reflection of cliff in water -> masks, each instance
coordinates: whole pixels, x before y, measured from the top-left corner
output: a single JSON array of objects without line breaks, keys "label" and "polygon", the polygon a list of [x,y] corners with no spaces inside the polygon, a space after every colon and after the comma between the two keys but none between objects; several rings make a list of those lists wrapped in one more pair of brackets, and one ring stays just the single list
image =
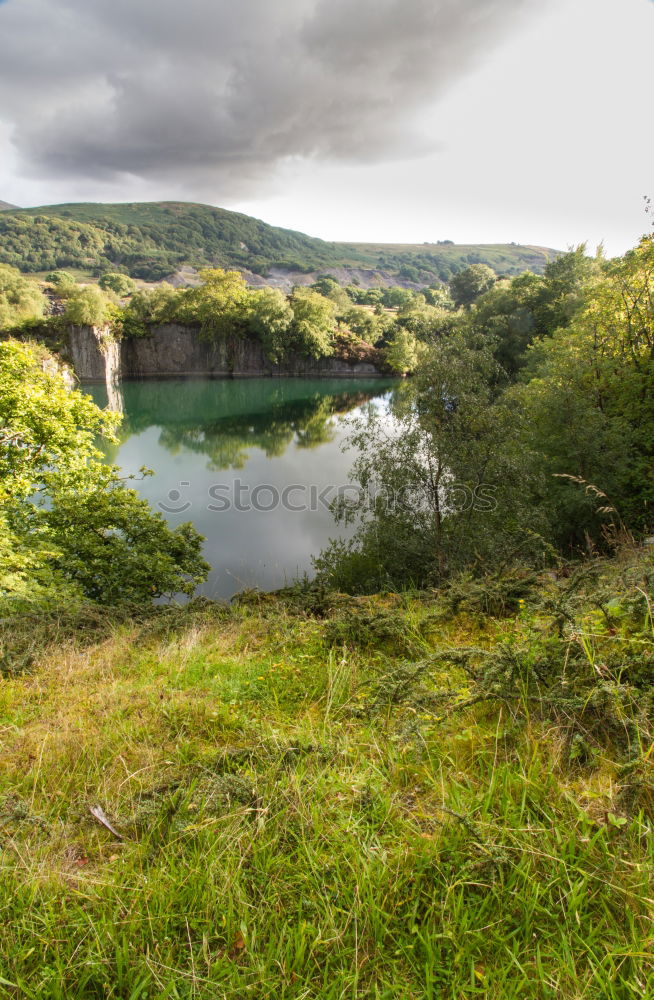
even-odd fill
[{"label": "reflection of cliff in water", "polygon": [[[394,380],[360,379],[315,379],[282,379],[224,380],[192,379],[125,381],[122,385],[124,417],[119,433],[121,443],[153,426],[161,429],[159,443],[174,455],[186,451],[207,455],[210,469],[243,468],[248,458],[250,449],[259,447],[268,457],[281,456],[292,443],[301,448],[314,448],[331,440],[334,433],[334,417],[346,413],[387,392]],[[102,385],[87,388],[100,405],[107,405],[106,390]],[[107,457],[113,458],[114,446],[107,450]]]}]

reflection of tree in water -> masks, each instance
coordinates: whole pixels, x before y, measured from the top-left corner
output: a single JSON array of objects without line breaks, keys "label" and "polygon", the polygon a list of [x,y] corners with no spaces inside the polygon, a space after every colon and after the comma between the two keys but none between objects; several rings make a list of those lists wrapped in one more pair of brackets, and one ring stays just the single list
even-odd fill
[{"label": "reflection of tree in water", "polygon": [[[296,432],[296,443],[298,447],[310,449],[333,440],[335,432],[335,425],[332,417],[339,413],[345,413],[354,408],[351,399],[345,408],[339,408],[338,405],[334,406],[334,398],[323,398],[317,406],[316,412],[306,420],[302,427],[298,428]],[[361,405],[367,399],[360,399],[355,405]]]},{"label": "reflection of tree in water", "polygon": [[[304,448],[314,448],[333,439],[335,431],[335,418],[386,392],[393,382],[389,380],[357,380],[356,384],[344,379],[230,380],[175,380],[126,381],[122,386],[125,403],[124,419],[119,431],[120,444],[154,426],[160,429],[159,443],[174,456],[185,450],[207,456],[209,469],[242,468],[248,460],[251,449],[258,448],[268,457],[281,457],[291,444]],[[103,448],[110,460],[115,460],[117,447],[109,445]],[[93,393],[100,405],[104,402],[98,389]]]},{"label": "reflection of tree in water", "polygon": [[348,412],[371,398],[371,393],[355,393],[339,397],[323,396],[295,403],[273,406],[271,413],[253,415],[248,418],[224,419],[198,427],[171,426],[161,429],[160,444],[174,455],[183,449],[208,456],[208,468],[214,471],[227,468],[240,469],[244,467],[253,448],[258,448],[269,458],[282,456],[293,442],[299,447],[310,449],[333,440],[335,429],[334,416]]}]

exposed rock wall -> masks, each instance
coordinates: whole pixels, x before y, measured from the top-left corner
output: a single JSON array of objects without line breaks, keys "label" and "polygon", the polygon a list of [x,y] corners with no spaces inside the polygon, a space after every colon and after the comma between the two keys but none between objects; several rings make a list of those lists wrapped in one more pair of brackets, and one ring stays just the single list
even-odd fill
[{"label": "exposed rock wall", "polygon": [[71,327],[69,337],[70,355],[74,370],[78,377],[85,381],[105,382],[108,368],[106,355],[103,349],[105,339],[102,331],[97,328],[84,326],[80,327]]},{"label": "exposed rock wall", "polygon": [[151,336],[114,342],[105,331],[89,327],[74,327],[70,335],[70,350],[74,368],[79,380],[103,382],[113,386],[119,378],[182,376],[245,377],[292,375],[305,376],[336,375],[340,376],[369,377],[382,374],[370,362],[350,362],[331,357],[317,359],[299,355],[291,355],[280,365],[272,364],[267,358],[260,343],[254,340],[237,338],[214,344],[201,338],[196,330],[175,325],[165,325],[153,329]]}]

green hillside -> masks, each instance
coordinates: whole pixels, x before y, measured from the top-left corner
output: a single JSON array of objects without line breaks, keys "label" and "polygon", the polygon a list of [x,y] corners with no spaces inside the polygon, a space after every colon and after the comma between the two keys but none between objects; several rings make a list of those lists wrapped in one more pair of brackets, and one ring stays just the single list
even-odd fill
[{"label": "green hillside", "polygon": [[68,204],[2,212],[0,219],[0,261],[30,273],[60,268],[82,268],[95,275],[107,269],[122,269],[137,279],[162,280],[184,265],[240,268],[264,275],[273,267],[300,272],[324,271],[340,267],[376,270],[419,285],[446,280],[471,263],[486,263],[502,274],[516,274],[526,270],[541,272],[556,251],[531,246],[505,245],[456,245],[448,241],[412,245],[327,242],[290,230],[275,227],[245,215],[195,203],[155,202],[122,204]]}]

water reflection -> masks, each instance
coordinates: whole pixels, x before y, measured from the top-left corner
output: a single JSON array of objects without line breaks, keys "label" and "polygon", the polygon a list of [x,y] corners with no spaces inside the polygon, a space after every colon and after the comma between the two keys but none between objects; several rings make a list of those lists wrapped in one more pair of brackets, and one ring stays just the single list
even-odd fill
[{"label": "water reflection", "polygon": [[[236,489],[251,491],[269,485],[266,497],[280,496],[289,485],[313,487],[316,494],[347,482],[351,457],[342,453],[340,445],[345,434],[344,417],[365,405],[387,407],[395,381],[378,379],[266,379],[242,380],[177,379],[124,382],[122,388],[124,415],[119,444],[106,450],[108,460],[115,462],[129,475],[145,465],[154,470],[155,476],[134,483],[139,492],[173,524],[191,519],[206,538],[205,556],[214,568],[203,592],[226,598],[247,585],[273,589],[310,570],[312,557],[338,532],[329,511],[319,504],[315,510],[289,510],[279,502],[269,510],[245,510],[212,503],[212,495],[231,498]],[[107,391],[103,385],[86,387],[100,405],[107,405]]]}]

